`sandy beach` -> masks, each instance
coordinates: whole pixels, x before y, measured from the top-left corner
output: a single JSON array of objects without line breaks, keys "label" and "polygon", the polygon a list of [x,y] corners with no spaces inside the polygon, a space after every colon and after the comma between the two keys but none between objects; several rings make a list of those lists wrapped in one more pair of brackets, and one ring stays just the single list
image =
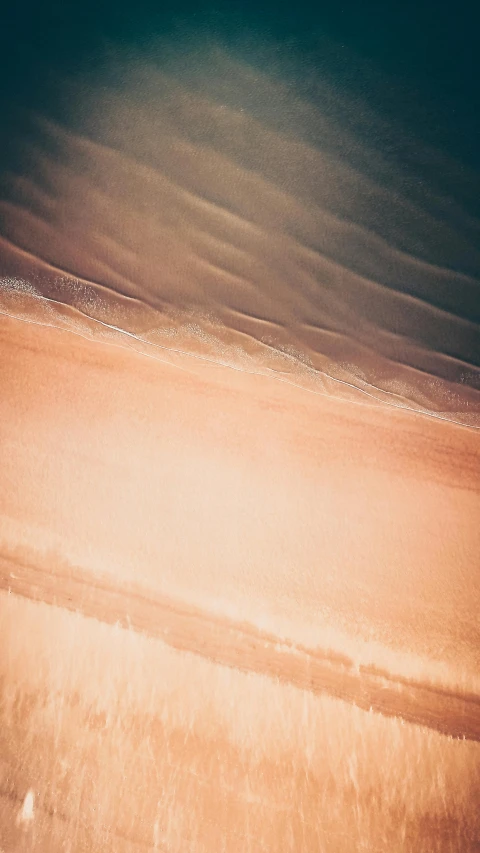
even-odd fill
[{"label": "sandy beach", "polygon": [[[408,412],[312,394],[291,384],[178,355],[159,360],[111,342],[91,341],[69,331],[2,317],[2,540],[1,591],[3,664],[2,843],[5,850],[109,850],[361,850],[475,850],[479,833],[474,802],[479,790],[478,580],[472,569],[478,552],[479,452],[476,431]],[[35,819],[21,819],[28,791],[35,792]]]},{"label": "sandy beach", "polygon": [[8,117],[0,166],[0,853],[474,853],[480,851],[480,334],[478,306],[480,232],[475,170],[374,113],[367,88],[355,97],[299,59],[255,42],[240,50],[177,35],[137,48],[102,41],[94,62],[55,64],[29,90],[27,72],[1,97]]}]

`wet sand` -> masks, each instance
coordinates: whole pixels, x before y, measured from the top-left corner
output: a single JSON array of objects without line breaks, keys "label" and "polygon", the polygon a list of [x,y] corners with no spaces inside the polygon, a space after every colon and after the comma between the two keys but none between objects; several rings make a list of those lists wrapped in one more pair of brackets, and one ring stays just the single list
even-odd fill
[{"label": "wet sand", "polygon": [[108,583],[77,569],[67,575],[52,568],[50,572],[0,558],[0,588],[11,594],[42,602],[160,639],[171,648],[201,656],[214,663],[244,672],[262,674],[280,683],[289,684],[300,689],[341,699],[370,712],[375,712],[432,729],[450,737],[480,741],[480,696],[396,676],[373,665],[355,665],[353,660],[330,649],[308,648],[240,623],[198,610],[181,602],[156,596],[147,589],[134,589]]}]

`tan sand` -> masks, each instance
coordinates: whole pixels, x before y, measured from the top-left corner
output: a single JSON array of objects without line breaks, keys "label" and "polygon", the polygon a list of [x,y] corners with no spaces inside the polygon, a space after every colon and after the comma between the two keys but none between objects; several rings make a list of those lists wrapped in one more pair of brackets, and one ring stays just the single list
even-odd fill
[{"label": "tan sand", "polygon": [[329,116],[337,109],[335,93],[321,93],[326,113],[296,99],[277,81],[255,78],[256,103],[240,107],[251,88],[253,70],[216,52],[207,74],[133,64],[117,86],[63,86],[64,122],[44,114],[27,117],[28,133],[17,153],[21,167],[3,176],[0,320],[0,853],[156,850],[165,853],[352,853],[473,853],[480,848],[479,674],[480,622],[480,460],[477,352],[479,327],[466,316],[476,306],[477,225],[437,187],[419,192]]},{"label": "tan sand", "polygon": [[[479,452],[477,432],[409,412],[314,394],[271,376],[260,376],[176,354],[140,353],[112,341],[93,341],[71,332],[1,317],[1,525],[4,587],[61,604],[67,589],[61,575],[75,577],[77,566],[114,587],[131,582],[218,615],[225,630],[247,621],[257,633],[232,645],[221,640],[205,655],[208,631],[188,632],[177,652],[132,630],[146,630],[130,600],[133,628],[125,630],[1,592],[2,660],[0,843],[4,851],[193,851],[293,851],[475,851],[478,841],[479,762],[477,744],[447,735],[478,732],[478,577],[474,567],[478,552]],[[281,647],[285,642],[328,653],[326,662],[313,666],[316,691]],[[19,588],[24,565],[36,566],[36,582]],[[355,707],[351,702],[396,714],[396,720]],[[88,612],[89,591],[79,596],[78,609]],[[114,621],[98,608],[92,615]]]},{"label": "tan sand", "polygon": [[143,583],[165,592],[308,643],[320,644],[328,625],[451,665],[460,678],[475,671],[478,643],[479,580],[474,568],[479,548],[478,438],[476,432],[407,413],[328,399],[274,380],[186,359],[172,366],[108,344],[91,343],[61,330],[50,330],[2,318],[2,537],[4,546],[54,552],[84,568]]}]

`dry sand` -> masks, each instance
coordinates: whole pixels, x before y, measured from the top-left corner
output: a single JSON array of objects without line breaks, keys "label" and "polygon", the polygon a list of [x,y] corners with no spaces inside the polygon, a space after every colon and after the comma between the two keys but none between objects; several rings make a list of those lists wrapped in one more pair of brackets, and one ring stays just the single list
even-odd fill
[{"label": "dry sand", "polygon": [[[2,762],[0,842],[5,850],[229,850],[348,851],[352,850],[471,851],[478,849],[479,754],[476,742],[480,728],[478,696],[478,579],[473,569],[478,551],[478,440],[475,431],[408,412],[313,394],[270,376],[257,376],[173,353],[163,361],[110,342],[91,341],[67,331],[2,317],[2,465]],[[144,603],[128,591],[132,584],[143,589]]]}]

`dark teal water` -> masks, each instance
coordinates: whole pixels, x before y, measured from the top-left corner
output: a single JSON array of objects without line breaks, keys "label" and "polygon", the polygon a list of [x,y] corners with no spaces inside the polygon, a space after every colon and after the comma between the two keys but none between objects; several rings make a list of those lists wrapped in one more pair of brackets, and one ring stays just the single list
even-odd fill
[{"label": "dark teal water", "polygon": [[[455,13],[426,4],[285,4],[236,3],[232,7],[106,3],[69,6],[58,3],[32,4],[8,11],[1,36],[0,223],[0,275],[35,285],[39,294],[141,337],[196,323],[197,339],[210,335],[210,353],[245,348],[260,361],[267,350],[289,357],[288,371],[334,376],[364,392],[473,425],[480,419],[480,213],[478,71],[473,10],[457,5]],[[83,284],[73,289],[69,275]]]}]

